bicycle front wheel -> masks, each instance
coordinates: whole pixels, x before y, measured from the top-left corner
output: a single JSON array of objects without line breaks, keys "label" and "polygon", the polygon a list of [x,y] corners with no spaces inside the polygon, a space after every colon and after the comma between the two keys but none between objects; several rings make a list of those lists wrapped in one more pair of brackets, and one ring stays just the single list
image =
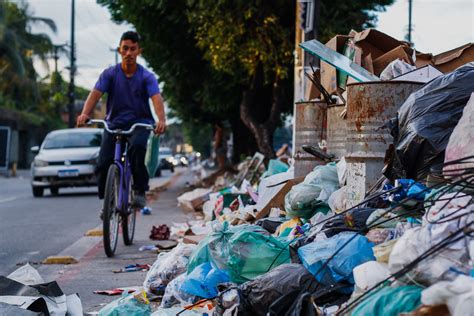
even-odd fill
[{"label": "bicycle front wheel", "polygon": [[120,214],[118,209],[120,182],[120,175],[118,167],[114,164],[109,167],[107,176],[104,197],[104,205],[103,228],[103,240],[105,253],[108,257],[112,257],[114,254],[117,246],[119,231],[119,224]]}]

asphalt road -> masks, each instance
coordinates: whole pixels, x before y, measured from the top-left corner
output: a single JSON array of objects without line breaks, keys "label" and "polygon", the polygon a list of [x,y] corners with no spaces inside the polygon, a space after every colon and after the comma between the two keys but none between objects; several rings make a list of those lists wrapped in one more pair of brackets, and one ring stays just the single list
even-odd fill
[{"label": "asphalt road", "polygon": [[97,195],[97,187],[83,188],[60,189],[59,196],[52,196],[47,189],[43,198],[36,198],[32,197],[29,175],[28,171],[20,171],[17,178],[8,178],[0,177],[0,275],[6,275],[18,268],[18,264],[27,262],[39,262],[51,255],[55,255],[68,246],[83,236],[86,231],[97,227],[100,223],[98,212],[100,205]]}]

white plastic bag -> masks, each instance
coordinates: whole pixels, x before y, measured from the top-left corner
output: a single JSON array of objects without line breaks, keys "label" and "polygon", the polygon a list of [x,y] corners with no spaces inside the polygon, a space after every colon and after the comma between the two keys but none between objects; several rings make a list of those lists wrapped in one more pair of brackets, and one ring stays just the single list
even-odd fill
[{"label": "white plastic bag", "polygon": [[425,305],[436,305],[445,304],[447,305],[451,315],[456,316],[465,316],[474,315],[474,279],[471,277],[460,275],[452,282],[439,282],[422,291],[421,298],[421,302]]},{"label": "white plastic bag", "polygon": [[164,294],[162,300],[160,307],[163,308],[170,308],[177,305],[183,307],[192,304],[199,299],[196,296],[190,295],[182,291],[181,292],[181,287],[185,279],[187,274],[183,273],[171,281],[167,286]]},{"label": "white plastic bag", "polygon": [[[445,154],[445,162],[448,162],[471,156],[474,156],[474,114],[474,93],[473,93],[463,111],[462,117],[454,129],[449,139]],[[472,159],[470,163],[458,163],[449,165],[444,167],[444,171],[453,174],[453,170],[459,169],[474,168],[474,163]]]},{"label": "white plastic bag", "polygon": [[197,245],[179,243],[174,249],[167,253],[161,253],[158,255],[156,260],[148,272],[145,279],[143,286],[146,292],[156,294],[160,286],[167,284],[178,276],[186,271],[189,260]]},{"label": "white plastic bag", "polygon": [[386,81],[402,75],[415,69],[416,69],[416,67],[411,65],[400,59],[396,59],[391,62],[390,63],[381,73],[380,75],[380,79]]},{"label": "white plastic bag", "polygon": [[45,283],[45,282],[41,276],[36,269],[32,267],[29,263],[26,264],[17,269],[9,275],[7,276],[8,278],[16,281],[26,285],[31,285]]},{"label": "white plastic bag", "polygon": [[390,276],[390,272],[386,265],[375,261],[368,261],[354,268],[353,273],[355,284],[358,288],[364,291],[368,291],[367,290]]}]

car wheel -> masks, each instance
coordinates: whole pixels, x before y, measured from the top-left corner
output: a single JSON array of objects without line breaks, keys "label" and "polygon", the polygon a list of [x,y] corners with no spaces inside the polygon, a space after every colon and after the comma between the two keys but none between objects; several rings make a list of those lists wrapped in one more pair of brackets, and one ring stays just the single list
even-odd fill
[{"label": "car wheel", "polygon": [[51,194],[55,196],[57,196],[59,192],[59,188],[57,187],[51,187],[50,190]]},{"label": "car wheel", "polygon": [[44,192],[44,189],[41,187],[32,187],[33,196],[36,197],[42,197]]}]

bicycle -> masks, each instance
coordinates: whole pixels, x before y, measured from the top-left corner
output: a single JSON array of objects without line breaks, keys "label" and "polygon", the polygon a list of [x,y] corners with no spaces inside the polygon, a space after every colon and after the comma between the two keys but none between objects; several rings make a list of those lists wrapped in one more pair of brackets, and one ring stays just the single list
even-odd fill
[{"label": "bicycle", "polygon": [[[114,161],[110,166],[108,170],[104,194],[103,215],[103,240],[105,253],[109,257],[113,256],[117,246],[119,231],[119,226],[121,223],[123,240],[125,245],[132,245],[134,236],[137,208],[132,205],[134,197],[132,188],[133,184],[133,180],[130,163],[128,157],[128,143],[125,139],[132,134],[137,127],[142,127],[152,131],[155,127],[151,124],[137,123],[133,124],[130,129],[125,131],[120,129],[110,130],[106,121],[93,119],[88,121],[89,125],[94,123],[103,125],[105,130],[113,135],[115,139],[115,148]],[[122,151],[122,143],[126,144]]]}]

